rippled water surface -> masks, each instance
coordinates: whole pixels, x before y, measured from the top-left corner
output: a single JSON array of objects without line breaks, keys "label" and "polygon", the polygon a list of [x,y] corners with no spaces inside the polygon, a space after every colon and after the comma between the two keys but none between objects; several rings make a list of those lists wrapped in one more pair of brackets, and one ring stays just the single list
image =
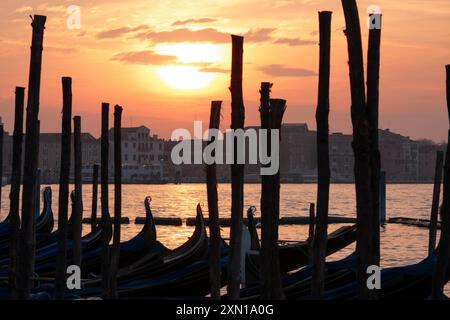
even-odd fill
[{"label": "rippled water surface", "polygon": [[[164,217],[176,216],[184,219],[195,216],[195,209],[198,202],[203,205],[205,217],[207,213],[206,186],[202,184],[188,184],[176,185],[169,184],[165,185],[123,185],[123,216],[130,218],[130,225],[122,225],[122,239],[128,239],[138,232],[142,226],[134,224],[135,218],[145,216],[143,201],[146,196],[152,196],[152,206],[154,215]],[[409,264],[419,261],[427,255],[428,230],[420,228],[389,224],[382,229],[382,266],[397,266]],[[433,185],[421,184],[392,184],[387,186],[387,217],[398,217],[429,218]],[[316,192],[316,184],[286,184],[281,186],[281,216],[307,216],[309,211],[309,202],[315,202]],[[354,185],[336,184],[331,186],[330,195],[330,215],[348,217],[355,217],[355,204]],[[184,224],[180,227],[158,226],[158,239],[166,245],[173,248],[181,244],[192,234],[193,228]],[[304,240],[307,236],[307,226],[280,226],[280,239],[293,241]],[[231,191],[229,184],[219,184],[219,209],[221,217],[230,217],[230,199]],[[252,205],[259,207],[260,195],[260,184],[255,184],[245,185],[245,207]],[[92,189],[90,185],[83,185],[84,217],[89,216],[91,211],[91,199]],[[5,186],[2,193],[1,216],[5,216],[9,208],[9,187]],[[58,185],[52,185],[53,195],[53,211],[57,219]],[[330,258],[336,259],[346,255],[352,251],[355,246],[350,246]],[[113,195],[113,186],[110,185],[110,210],[112,215],[114,202]],[[334,224],[329,226],[330,232],[342,225]],[[223,236],[228,237],[229,232],[228,228],[223,228]],[[83,225],[84,232],[89,232],[89,225]]]}]

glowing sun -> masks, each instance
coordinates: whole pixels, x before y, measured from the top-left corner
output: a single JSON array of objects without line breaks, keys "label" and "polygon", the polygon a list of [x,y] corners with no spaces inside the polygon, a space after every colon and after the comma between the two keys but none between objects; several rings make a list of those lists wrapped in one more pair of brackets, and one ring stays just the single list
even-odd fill
[{"label": "glowing sun", "polygon": [[156,49],[159,54],[176,56],[179,64],[175,65],[162,66],[157,69],[157,73],[162,81],[174,89],[189,90],[200,89],[208,87],[212,81],[216,78],[217,74],[210,72],[202,72],[201,69],[206,65],[222,61],[222,54],[221,49],[218,45],[205,44],[177,43],[168,45],[159,45]]}]

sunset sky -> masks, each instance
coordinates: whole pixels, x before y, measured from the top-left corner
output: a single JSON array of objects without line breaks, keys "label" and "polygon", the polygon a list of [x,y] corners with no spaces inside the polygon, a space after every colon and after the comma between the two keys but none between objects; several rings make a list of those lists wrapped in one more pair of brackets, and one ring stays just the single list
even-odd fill
[{"label": "sunset sky", "polygon": [[[229,72],[231,61],[230,33],[244,35],[244,94],[246,110],[246,125],[258,124],[259,87],[261,81],[273,82],[273,97],[284,98],[289,102],[284,122],[307,122],[311,129],[315,128],[314,116],[317,98],[318,46],[318,11],[333,10],[332,33],[331,107],[330,122],[331,131],[350,132],[350,95],[344,22],[340,0],[231,0],[223,1],[201,0],[137,0],[133,1],[109,0],[38,1],[1,0],[0,7],[0,113],[8,131],[12,131],[15,86],[27,86],[31,30],[29,14],[42,14],[47,16],[44,44],[40,115],[42,132],[60,132],[60,114],[62,103],[61,76],[73,77],[74,113],[82,116],[83,131],[89,131],[98,137],[100,126],[100,102],[123,105],[123,126],[147,125],[153,133],[167,138],[176,127],[192,129],[194,120],[208,120],[210,100],[224,100],[222,128],[228,128],[230,116]],[[416,138],[428,138],[440,141],[446,139],[448,125],[445,94],[445,65],[450,63],[450,0],[359,1],[364,50],[367,49],[366,9],[370,5],[380,5],[383,15],[380,120],[380,126]],[[81,7],[81,30],[69,30],[66,25],[67,9],[71,4]]]}]

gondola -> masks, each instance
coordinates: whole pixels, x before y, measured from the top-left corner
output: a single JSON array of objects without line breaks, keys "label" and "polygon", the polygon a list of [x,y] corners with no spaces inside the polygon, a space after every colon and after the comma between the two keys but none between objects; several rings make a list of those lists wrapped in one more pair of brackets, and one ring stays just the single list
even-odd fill
[{"label": "gondola", "polygon": [[[176,249],[170,251],[156,240],[156,233],[149,203],[146,198],[145,204],[146,210],[146,223],[144,227],[147,231],[152,230],[146,235],[150,235],[153,243],[149,252],[137,260],[119,270],[118,276],[119,290],[119,297],[158,296],[160,291],[172,295],[177,295],[182,292],[188,293],[190,291],[200,296],[206,295],[209,291],[209,264],[207,259],[209,246],[203,217],[200,206],[197,207],[196,227],[193,234],[188,241]],[[83,282],[83,289],[74,291],[67,290],[66,298],[101,296],[101,274],[95,279]],[[34,293],[46,293],[51,296],[53,291],[51,287],[35,288]],[[123,249],[131,244],[131,242],[124,242],[121,247]],[[225,246],[222,251],[227,254]],[[135,286],[138,282],[142,286]],[[141,235],[146,234],[141,231]]]},{"label": "gondola", "polygon": [[[152,279],[164,276],[173,272],[176,272],[196,262],[205,260],[208,256],[209,248],[208,239],[206,233],[206,228],[200,206],[197,206],[196,226],[192,236],[181,246],[173,250],[168,249],[155,239],[154,244],[150,251],[139,259],[128,265],[120,269],[118,275],[118,283],[122,284],[141,279]],[[149,203],[146,200],[146,216],[148,221],[152,223],[151,229],[154,230],[154,226],[153,217]],[[99,279],[86,283],[86,287],[95,287],[100,285],[100,276]],[[157,231],[153,231],[155,235]]]},{"label": "gondola", "polygon": [[[40,234],[36,236],[38,245],[35,254],[35,273],[41,276],[53,276],[56,269],[56,257],[58,250],[57,235],[57,231],[47,234]],[[82,251],[88,252],[97,248],[100,247],[103,232],[107,232],[108,238],[111,238],[112,233],[111,226],[104,230],[101,226],[97,226],[93,231],[82,237],[81,242]],[[46,188],[44,200],[44,207],[47,214],[51,213],[51,192]],[[6,257],[0,260],[1,269],[0,270],[0,275],[4,275],[8,273],[9,259],[10,258]],[[70,262],[73,246],[73,242],[71,239],[67,239],[66,246],[68,261]],[[72,204],[72,210],[75,208]]]},{"label": "gondola", "polygon": [[[287,273],[298,269],[307,265],[309,261],[309,238],[308,240],[293,244],[285,244],[279,245],[279,250],[280,268],[281,274],[287,274]],[[351,226],[344,226],[336,230],[329,235],[327,239],[327,248],[326,255],[328,256],[335,253],[356,241],[356,225]],[[250,286],[259,282],[259,255],[249,254],[251,255],[247,255],[246,264],[246,283]],[[254,253],[259,247],[259,242],[254,221],[254,212],[251,208],[247,211],[248,221],[248,229],[250,233],[252,241],[251,247]]]},{"label": "gondola", "polygon": [[[41,235],[47,235],[52,231],[54,226],[54,222],[53,213],[51,209],[51,187],[46,187],[43,192],[44,201],[44,205],[43,209],[41,213],[36,212],[36,234],[38,238],[40,234]],[[6,244],[9,242],[10,234],[10,219],[8,218],[0,224],[0,252],[3,252],[4,246]]]},{"label": "gondola", "polygon": [[[120,249],[119,268],[124,268],[137,264],[144,257],[152,256],[153,257],[169,252],[170,250],[161,245],[157,240],[155,224],[151,210],[150,204],[151,198],[146,196],[144,203],[146,211],[146,219],[143,227],[139,233],[130,240],[120,243]],[[82,266],[82,272],[85,277],[95,277],[100,274],[102,254],[101,253],[101,247],[83,253]],[[111,246],[108,248],[111,250]]]}]

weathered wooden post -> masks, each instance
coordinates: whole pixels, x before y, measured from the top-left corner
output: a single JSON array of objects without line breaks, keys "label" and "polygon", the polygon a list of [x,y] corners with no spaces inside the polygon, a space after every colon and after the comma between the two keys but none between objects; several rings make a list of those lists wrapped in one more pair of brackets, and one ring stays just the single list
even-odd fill
[{"label": "weathered wooden post", "polygon": [[[273,201],[272,176],[266,175],[261,175],[261,227],[260,276],[262,299],[270,299],[272,291],[271,276],[271,261],[274,257],[271,254],[271,216],[273,213]],[[261,141],[262,144],[265,144],[268,155],[271,155],[271,117],[270,94],[271,83],[267,82],[262,82],[260,92],[260,112],[261,130],[266,130],[267,133],[265,141]]]},{"label": "weathered wooden post", "polygon": [[82,255],[81,241],[82,231],[82,217],[83,213],[82,192],[82,158],[81,135],[81,119],[79,116],[75,116],[73,120],[74,122],[74,154],[75,190],[74,213],[72,226],[73,246],[73,264],[81,267]]},{"label": "weathered wooden post", "polygon": [[315,229],[315,219],[316,221],[315,212],[315,205],[314,203],[310,203],[309,214],[309,218],[308,239],[308,260],[309,264],[313,264],[313,244]]},{"label": "weathered wooden post", "polygon": [[[367,64],[367,109],[369,124],[369,131],[371,154],[370,158],[371,174],[372,213],[372,240],[373,252],[371,265],[380,265],[380,200],[380,176],[381,164],[379,146],[378,130],[379,122],[379,85],[380,63],[381,22],[381,14],[371,14],[371,19],[376,19],[380,24],[375,26],[371,25],[369,32]],[[373,294],[376,295],[376,290],[373,290]]]},{"label": "weathered wooden post", "polygon": [[72,79],[68,77],[62,78],[63,96],[62,124],[61,147],[61,162],[59,188],[58,213],[58,247],[55,284],[55,299],[63,299],[66,286],[67,251],[68,219],[69,184],[71,153],[71,135],[72,97],[72,88],[71,90]]},{"label": "weathered wooden post", "polygon": [[[241,265],[241,253],[243,209],[244,187],[244,164],[239,164],[237,160],[238,159],[236,138],[234,138],[233,149],[234,162],[231,166],[232,199],[231,210],[230,245],[231,246],[228,273],[228,284],[227,288],[228,296],[231,300],[239,299],[240,295]],[[245,110],[243,100],[242,84],[243,66],[243,46],[244,38],[240,36],[232,35],[232,51],[231,84],[230,89],[231,93],[232,115],[231,128],[234,130],[243,129],[245,118]]]},{"label": "weathered wooden post", "polygon": [[317,135],[317,166],[318,174],[317,207],[316,222],[313,245],[312,295],[312,299],[322,299],[324,290],[324,280],[327,236],[330,178],[329,155],[329,123],[328,119],[329,113],[330,53],[332,11],[319,12],[320,46],[318,103],[316,113]]},{"label": "weathered wooden post", "polygon": [[[271,238],[270,249],[270,253],[272,257],[271,264],[271,299],[279,300],[285,298],[282,290],[281,277],[279,254],[279,245],[278,247],[279,236],[280,200],[280,167],[278,170],[272,177],[273,205],[271,215],[270,226],[271,230],[270,234]],[[286,108],[286,100],[282,99],[270,99],[271,111],[271,124],[270,126],[272,130],[278,130],[279,134],[279,141],[276,142],[279,144],[281,140],[281,129],[282,121]],[[271,154],[273,154],[273,146],[271,146]],[[277,156],[279,159],[279,154]]]},{"label": "weathered wooden post", "polygon": [[[216,300],[220,300],[221,277],[221,273],[220,256],[221,258],[220,248],[221,242],[219,218],[218,202],[217,179],[216,164],[215,162],[206,166],[207,191],[210,237],[210,273],[211,295],[212,299]],[[209,128],[218,130],[220,125],[220,116],[222,101],[212,101],[211,108]],[[214,136],[213,135],[207,145],[214,147],[214,143],[218,147]],[[216,156],[215,149],[210,153],[214,157]]]},{"label": "weathered wooden post", "polygon": [[122,107],[117,105],[116,104],[114,114],[114,183],[115,187],[114,192],[114,225],[113,242],[111,256],[110,298],[117,298],[117,276],[119,268],[120,252],[121,227],[122,193],[122,177],[121,132],[121,127]]},{"label": "weathered wooden post", "polygon": [[99,166],[98,164],[94,164],[93,168],[92,193],[92,197],[91,218],[91,231],[94,231],[97,227],[97,211],[98,191],[98,184]]},{"label": "weathered wooden post", "polygon": [[[445,158],[443,190],[443,199],[440,213],[441,217],[441,234],[437,252],[438,252],[437,259],[432,281],[432,291],[431,298],[436,300],[444,298],[443,288],[444,288],[450,254],[450,129],[448,132],[448,140]],[[446,65],[446,84],[447,106],[449,117],[449,124],[450,122],[450,65]]]},{"label": "weathered wooden post", "polygon": [[21,87],[16,87],[15,96],[15,114],[13,140],[13,151],[10,196],[10,209],[8,217],[10,224],[10,249],[9,253],[10,263],[9,284],[10,292],[10,297],[13,301],[18,298],[18,283],[17,274],[19,266],[18,253],[19,246],[20,220],[19,212],[20,200],[20,192],[22,165],[22,154],[23,132],[24,99],[25,88]]},{"label": "weathered wooden post", "polygon": [[102,259],[101,267],[102,281],[102,296],[109,296],[110,288],[110,259],[109,244],[111,237],[111,220],[109,212],[108,186],[109,180],[108,166],[109,158],[109,138],[108,134],[109,126],[109,103],[102,103],[101,141],[101,217],[102,237],[102,247],[101,251]]},{"label": "weathered wooden post", "polygon": [[34,251],[35,247],[33,227],[35,218],[34,214],[35,188],[39,146],[38,145],[38,123],[40,92],[43,40],[46,16],[35,15],[31,24],[33,29],[30,63],[26,125],[24,168],[22,199],[21,252],[20,269],[20,280],[18,295],[18,299],[28,299],[30,294],[31,282],[30,278],[33,272]]},{"label": "weathered wooden post", "polygon": [[441,187],[442,179],[443,165],[444,155],[443,151],[437,151],[436,156],[436,163],[435,170],[434,183],[432,203],[430,218],[429,233],[429,245],[428,252],[430,256],[435,249],[436,241],[437,225],[438,219],[439,203]]},{"label": "weathered wooden post", "polygon": [[380,217],[379,215],[380,224],[383,225],[386,223],[386,174],[385,170],[380,172],[380,176],[379,183],[380,181],[379,194],[379,207]]},{"label": "weathered wooden post", "polygon": [[354,168],[357,211],[357,242],[356,246],[357,260],[357,280],[358,286],[357,290],[359,299],[372,299],[374,294],[373,290],[369,290],[366,284],[368,266],[372,264],[373,260],[373,205],[371,189],[372,182],[370,157],[371,151],[365,93],[364,71],[361,34],[358,10],[355,0],[341,0],[343,6],[346,24],[345,34],[347,38],[350,76],[351,100],[351,114],[353,130],[353,148],[355,160]]}]

